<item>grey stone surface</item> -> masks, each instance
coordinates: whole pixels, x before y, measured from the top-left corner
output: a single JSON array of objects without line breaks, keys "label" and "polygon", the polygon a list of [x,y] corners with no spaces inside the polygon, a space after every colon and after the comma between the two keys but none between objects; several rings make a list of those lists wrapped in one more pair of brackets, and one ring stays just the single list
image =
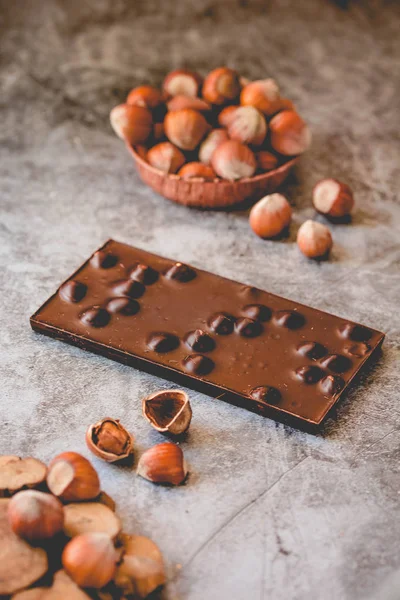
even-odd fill
[{"label": "grey stone surface", "polygon": [[[211,600],[394,600],[400,598],[400,506],[399,441],[400,275],[399,136],[399,3],[354,1],[346,12],[328,1],[192,0],[179,2],[111,0],[52,1],[0,0],[1,51],[0,80],[1,264],[1,424],[0,453],[31,454],[46,460],[68,448],[88,455],[83,436],[88,424],[108,414],[120,419],[136,435],[136,455],[162,439],[140,416],[140,398],[170,383],[32,333],[28,317],[92,251],[110,237],[212,270],[388,332],[382,360],[341,406],[336,420],[329,423],[322,435],[311,436],[190,391],[194,414],[192,429],[183,447],[192,469],[187,485],[177,489],[158,488],[136,477],[132,470],[110,466],[94,459],[106,491],[115,497],[127,530],[151,536],[160,545],[168,563],[170,599]],[[286,189],[297,216],[287,243],[263,242],[251,233],[245,213],[201,213],[176,206],[146,189],[135,174],[131,160],[109,128],[107,114],[132,86],[144,82],[160,83],[163,73],[182,64],[204,71],[227,62],[251,78],[274,75],[312,126],[315,142]],[[355,190],[357,205],[352,226],[331,226],[335,244],[332,259],[323,265],[305,261],[294,244],[297,224],[314,214],[309,201],[312,186],[322,175],[345,179]]]}]

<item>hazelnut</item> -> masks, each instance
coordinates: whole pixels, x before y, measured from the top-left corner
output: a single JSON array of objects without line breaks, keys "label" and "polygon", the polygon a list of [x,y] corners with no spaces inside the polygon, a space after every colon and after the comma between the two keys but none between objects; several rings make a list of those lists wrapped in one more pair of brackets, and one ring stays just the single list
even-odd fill
[{"label": "hazelnut", "polygon": [[182,152],[175,146],[169,142],[162,142],[151,148],[147,154],[147,160],[150,165],[166,173],[176,173],[186,161],[186,159]]},{"label": "hazelnut", "polygon": [[232,69],[225,67],[221,67],[210,72],[205,79],[203,85],[202,94],[204,99],[211,104],[222,105],[230,102],[237,98],[240,92],[241,87],[238,74]]},{"label": "hazelnut", "polygon": [[235,113],[239,106],[228,106],[224,108],[223,108],[219,114],[218,117],[218,122],[221,127],[227,128],[233,119]]},{"label": "hazelnut", "polygon": [[183,110],[172,111],[167,113],[164,123],[165,132],[168,139],[178,147],[184,150],[194,150],[205,136],[209,130],[210,126],[203,115],[198,111],[191,109],[181,109]]},{"label": "hazelnut", "polygon": [[59,500],[52,495],[38,491],[32,490],[26,490],[18,493],[11,499],[8,508],[8,516],[11,527],[14,533],[27,540],[32,542],[51,538],[63,529],[64,517],[63,506]]},{"label": "hazelnut", "polygon": [[286,155],[297,155],[302,153],[310,146],[311,140],[311,133],[307,125],[301,117],[294,111],[284,110],[273,117],[269,124],[271,139],[271,144],[274,149],[281,154]]},{"label": "hazelnut", "polygon": [[187,108],[188,108],[202,112],[207,112],[211,110],[211,106],[206,102],[200,98],[182,95],[174,96],[167,104],[168,110],[171,111],[181,110]]},{"label": "hazelnut", "polygon": [[297,237],[297,243],[299,248],[304,255],[310,258],[321,258],[327,256],[332,246],[332,239],[330,231],[325,225],[308,219],[299,229]]},{"label": "hazelnut", "polygon": [[113,128],[118,137],[127,141],[132,145],[141,144],[147,140],[152,130],[152,116],[150,112],[147,108],[140,106],[132,106],[128,104],[122,104],[112,108],[110,115],[110,121]]},{"label": "hazelnut", "polygon": [[286,198],[282,195],[277,193],[266,196],[256,203],[251,210],[249,220],[252,229],[260,238],[272,238],[282,233],[284,229],[288,226],[291,220],[292,210]]},{"label": "hazelnut", "polygon": [[163,86],[164,91],[170,96],[182,95],[194,97],[198,96],[200,88],[203,79],[197,73],[184,69],[178,69],[169,73],[164,79]]},{"label": "hazelnut", "polygon": [[261,151],[256,153],[256,157],[258,166],[262,171],[270,171],[276,168],[278,164],[278,159],[275,155],[270,152],[266,151]]},{"label": "hazelnut", "polygon": [[250,177],[254,174],[257,165],[255,155],[247,146],[236,140],[229,140],[219,145],[212,155],[211,162],[212,166],[217,174],[224,179],[233,180]]},{"label": "hazelnut", "polygon": [[354,200],[351,188],[346,184],[334,179],[323,179],[316,184],[313,191],[313,203],[316,210],[327,217],[340,218],[349,215],[354,205]]},{"label": "hazelnut", "polygon": [[156,445],[145,452],[140,458],[137,469],[137,474],[151,482],[174,485],[180,485],[185,479],[188,472],[185,460],[181,448],[174,444],[166,442]]},{"label": "hazelnut", "polygon": [[152,426],[158,431],[164,433],[169,433],[177,435],[184,433],[189,428],[192,416],[192,411],[188,396],[184,391],[178,390],[167,390],[159,392],[153,394],[143,400],[142,405],[143,415]]},{"label": "hazelnut", "polygon": [[98,457],[108,462],[115,462],[128,458],[133,451],[133,436],[123,427],[119,421],[110,418],[106,418],[94,424],[90,425],[86,433],[86,442],[89,449]]},{"label": "hazelnut", "polygon": [[215,172],[211,166],[203,164],[202,162],[190,162],[185,165],[179,170],[178,175],[184,179],[189,180],[195,178],[200,178],[206,181],[213,181],[217,177]]},{"label": "hazelnut", "polygon": [[78,453],[72,452],[64,452],[53,459],[49,465],[47,477],[47,485],[51,492],[56,496],[65,501],[72,501],[89,500],[94,498],[100,494],[100,483],[97,473],[89,461]]},{"label": "hazelnut", "polygon": [[231,117],[227,126],[228,133],[231,139],[235,139],[241,142],[258,146],[264,141],[267,131],[267,123],[262,113],[252,106],[243,106],[237,108],[231,115]]},{"label": "hazelnut", "polygon": [[126,103],[129,105],[134,105],[144,107],[150,109],[156,108],[164,101],[162,93],[156,88],[152,86],[148,85],[142,85],[131,90],[127,98]]},{"label": "hazelnut", "polygon": [[118,566],[115,578],[115,582],[118,588],[122,590],[125,596],[143,599],[147,597],[158,588],[166,583],[166,576],[164,563],[162,555],[159,549],[153,541],[148,538],[142,536],[122,534],[121,539],[123,550],[123,556],[121,564]]},{"label": "hazelnut", "polygon": [[249,105],[256,108],[267,116],[271,116],[279,110],[281,101],[279,87],[273,79],[269,78],[264,80],[257,80],[249,83],[241,90],[240,101],[241,105]]},{"label": "hazelnut", "polygon": [[229,137],[225,129],[213,129],[207,136],[201,144],[199,150],[199,158],[202,163],[206,164],[210,164],[212,155],[217,147],[223,142],[228,141]]},{"label": "hazelnut", "polygon": [[290,99],[286,98],[281,98],[280,101],[280,105],[279,110],[287,110],[296,111],[296,108],[294,104]]},{"label": "hazelnut", "polygon": [[116,566],[118,559],[118,554],[108,534],[95,532],[76,536],[66,545],[62,554],[62,563],[65,570],[75,583],[82,587],[86,587],[98,589],[101,588],[111,581],[116,571]]}]

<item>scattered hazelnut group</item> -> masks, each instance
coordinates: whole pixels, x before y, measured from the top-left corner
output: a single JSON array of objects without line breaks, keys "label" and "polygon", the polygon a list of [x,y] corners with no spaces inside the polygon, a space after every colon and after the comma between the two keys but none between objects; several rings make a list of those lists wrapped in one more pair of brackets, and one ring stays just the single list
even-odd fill
[{"label": "scattered hazelnut group", "polygon": [[240,77],[236,71],[225,66],[212,70],[204,80],[196,73],[183,69],[174,70],[165,77],[161,91],[149,85],[142,85],[130,91],[125,104],[114,107],[110,115],[111,124],[118,136],[134,147],[140,156],[152,166],[166,173],[173,173],[186,179],[199,179],[204,181],[233,180],[252,177],[254,174],[271,171],[290,157],[301,154],[309,147],[311,135],[308,127],[298,114],[290,100],[282,97],[276,82],[272,79],[249,82]]},{"label": "scattered hazelnut group", "polygon": [[[252,207],[249,217],[249,222],[253,231],[261,238],[273,238],[282,234],[289,226],[292,214],[292,210],[287,200],[283,195],[276,193],[263,198]],[[348,185],[334,179],[323,179],[314,186],[312,201],[315,209],[329,220],[333,221],[349,217],[354,204],[353,193]],[[302,253],[308,258],[317,259],[326,258],[329,254],[333,244],[332,237],[329,229],[326,225],[308,219],[299,229],[297,236],[297,244]]]}]

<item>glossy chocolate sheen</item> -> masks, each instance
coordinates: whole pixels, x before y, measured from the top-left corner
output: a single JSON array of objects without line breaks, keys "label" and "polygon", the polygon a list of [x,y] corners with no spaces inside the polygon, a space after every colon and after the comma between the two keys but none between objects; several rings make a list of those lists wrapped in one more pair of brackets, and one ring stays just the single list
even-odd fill
[{"label": "glossy chocolate sheen", "polygon": [[277,296],[147,252],[115,241],[110,240],[64,283],[59,289],[30,319],[33,329],[102,355],[185,384],[261,414],[305,424],[319,425],[339,399],[350,382],[382,343],[384,334],[363,326]]}]

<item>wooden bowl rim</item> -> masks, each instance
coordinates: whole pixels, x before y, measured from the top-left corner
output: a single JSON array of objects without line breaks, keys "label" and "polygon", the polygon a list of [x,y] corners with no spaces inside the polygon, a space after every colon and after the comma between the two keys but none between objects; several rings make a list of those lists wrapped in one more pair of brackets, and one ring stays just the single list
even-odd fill
[{"label": "wooden bowl rim", "polygon": [[277,174],[288,169],[290,169],[299,161],[300,155],[292,157],[289,160],[273,170],[250,177],[238,179],[238,180],[216,179],[212,181],[205,181],[202,177],[196,178],[185,179],[176,174],[170,173],[166,173],[152,166],[139,155],[131,144],[127,141],[125,141],[128,150],[136,161],[144,168],[153,173],[166,179],[185,182],[196,183],[204,185],[219,185],[223,184],[227,185],[242,184],[250,184],[270,178]]}]

